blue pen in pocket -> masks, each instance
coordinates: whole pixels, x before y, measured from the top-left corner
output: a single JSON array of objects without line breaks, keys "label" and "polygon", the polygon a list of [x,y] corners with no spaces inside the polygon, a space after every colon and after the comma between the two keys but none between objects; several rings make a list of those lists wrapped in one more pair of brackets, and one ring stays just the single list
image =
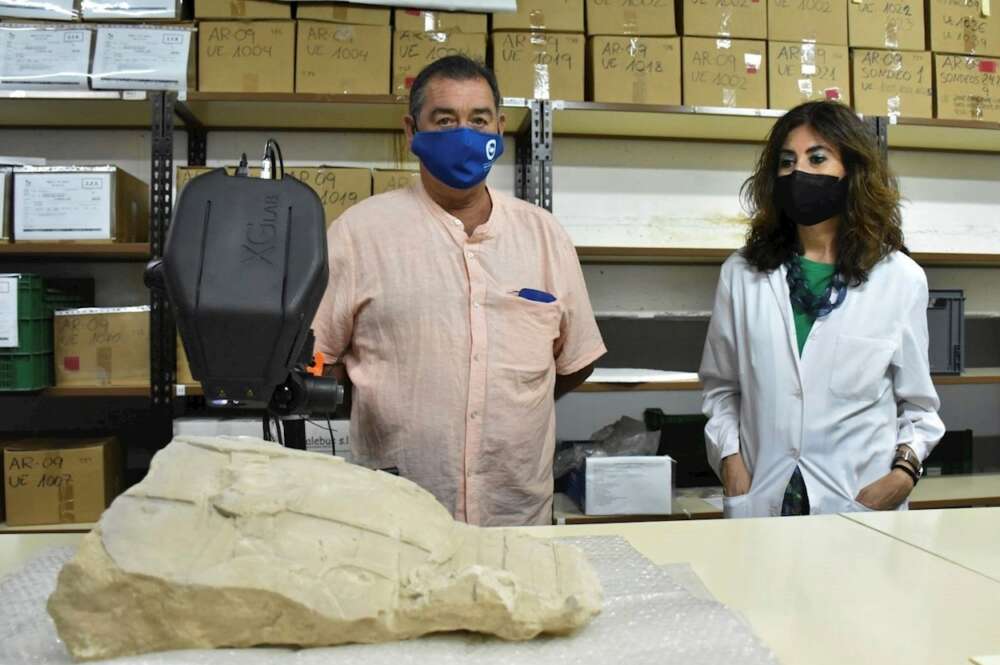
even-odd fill
[{"label": "blue pen in pocket", "polygon": [[518,296],[527,300],[543,303],[551,303],[556,301],[556,297],[549,293],[534,289],[524,288],[515,292],[511,292]]}]

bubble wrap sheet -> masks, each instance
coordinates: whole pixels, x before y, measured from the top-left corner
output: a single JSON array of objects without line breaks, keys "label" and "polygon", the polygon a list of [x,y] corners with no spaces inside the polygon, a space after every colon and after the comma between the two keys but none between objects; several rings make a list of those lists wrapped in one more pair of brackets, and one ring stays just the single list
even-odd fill
[{"label": "bubble wrap sheet", "polygon": [[[544,637],[526,642],[507,642],[491,637],[464,633],[435,635],[403,642],[297,650],[272,648],[173,651],[105,661],[117,665],[468,665],[508,665],[512,664],[551,665],[626,663],[633,665],[764,665],[778,663],[768,648],[761,643],[741,617],[718,602],[684,589],[664,568],[656,566],[620,537],[588,537],[561,539],[582,549],[595,567],[604,589],[603,612],[589,625],[568,637]],[[58,570],[73,554],[72,547],[47,550],[18,571],[0,580],[0,665],[65,665],[73,662],[58,637],[44,604],[54,589]]]}]

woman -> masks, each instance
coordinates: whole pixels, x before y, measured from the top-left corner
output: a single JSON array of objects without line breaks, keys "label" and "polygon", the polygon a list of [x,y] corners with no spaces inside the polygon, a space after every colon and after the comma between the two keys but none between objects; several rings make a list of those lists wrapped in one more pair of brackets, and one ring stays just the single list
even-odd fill
[{"label": "woman", "polygon": [[774,125],[754,173],[741,189],[752,218],[746,246],[723,264],[701,367],[708,459],[723,482],[726,517],[814,514],[904,508],[927,455],[944,433],[937,396],[929,372],[926,310],[928,301],[926,276],[904,249],[897,186],[871,133],[849,108],[837,102],[809,102],[790,111]]}]

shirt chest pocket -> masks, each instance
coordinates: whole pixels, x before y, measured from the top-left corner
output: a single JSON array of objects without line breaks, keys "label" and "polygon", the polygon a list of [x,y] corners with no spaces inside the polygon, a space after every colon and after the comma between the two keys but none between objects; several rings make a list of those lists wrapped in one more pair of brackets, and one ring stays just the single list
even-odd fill
[{"label": "shirt chest pocket", "polygon": [[499,298],[489,334],[493,342],[492,363],[496,366],[513,370],[519,373],[543,373],[550,369],[554,362],[554,344],[559,334],[559,325],[561,317],[561,307],[558,301],[551,303],[544,303],[532,301],[512,295]]},{"label": "shirt chest pocket", "polygon": [[833,361],[830,389],[833,394],[840,398],[870,402],[878,400],[889,385],[888,371],[896,346],[893,341],[885,339],[840,335],[837,339]]}]

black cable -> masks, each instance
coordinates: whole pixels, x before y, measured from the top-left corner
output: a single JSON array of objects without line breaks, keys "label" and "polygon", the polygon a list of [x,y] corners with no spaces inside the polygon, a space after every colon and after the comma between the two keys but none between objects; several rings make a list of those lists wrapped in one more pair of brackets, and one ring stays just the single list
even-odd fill
[{"label": "black cable", "polygon": [[245,177],[249,177],[249,170],[247,158],[246,153],[242,153],[241,159],[238,167],[236,173],[237,176]]},{"label": "black cable", "polygon": [[[284,168],[283,157],[280,146],[274,139],[270,138],[266,140],[264,155],[264,159],[270,159],[272,166],[272,179],[280,179],[284,178]],[[277,174],[280,166],[280,176]]]},{"label": "black cable", "polygon": [[272,441],[271,433],[270,428],[270,418],[269,414],[265,414],[262,419],[263,440],[268,441]]},{"label": "black cable", "polygon": [[283,447],[285,446],[283,438],[283,424],[280,418],[275,418],[275,428],[277,433],[278,443]]},{"label": "black cable", "polygon": [[331,438],[331,454],[336,457],[336,443],[332,427],[332,423],[328,413],[326,418],[328,430],[330,434]]}]

